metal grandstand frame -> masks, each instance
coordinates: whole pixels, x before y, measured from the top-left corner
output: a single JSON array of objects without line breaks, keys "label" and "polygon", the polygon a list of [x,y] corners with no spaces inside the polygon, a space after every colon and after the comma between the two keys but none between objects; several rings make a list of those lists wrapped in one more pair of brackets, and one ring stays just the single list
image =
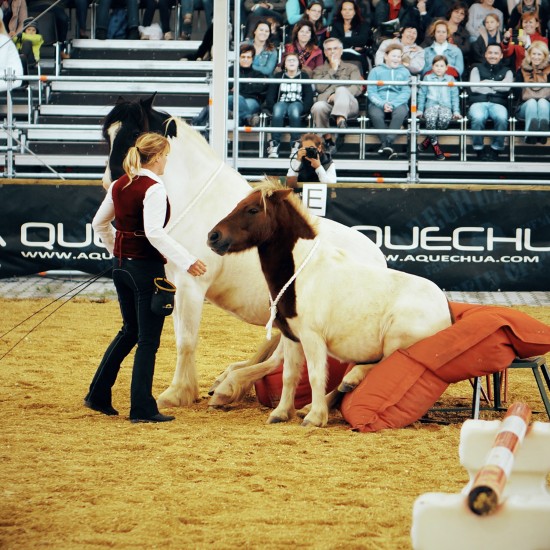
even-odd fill
[{"label": "metal grandstand frame", "polygon": [[[45,108],[50,88],[75,90],[85,85],[100,90],[108,82],[111,88],[124,92],[147,93],[161,89],[166,94],[181,94],[181,85],[190,86],[209,97],[211,112],[209,128],[211,145],[223,159],[238,169],[257,170],[256,174],[247,174],[248,179],[260,179],[267,168],[288,168],[280,159],[263,159],[263,147],[266,133],[274,130],[288,133],[289,128],[235,126],[235,121],[227,118],[227,68],[230,63],[238,63],[238,48],[228,49],[231,27],[233,31],[233,43],[238,43],[240,30],[239,9],[234,15],[234,25],[229,24],[229,1],[216,3],[214,21],[217,30],[214,35],[213,62],[203,63],[205,72],[211,71],[211,77],[117,76],[60,76],[57,64],[53,76],[30,76],[22,78],[37,86],[39,104]],[[446,170],[460,166],[458,171],[468,177],[462,178],[449,174],[445,181],[460,183],[490,183],[487,177],[479,177],[483,173],[495,173],[495,163],[478,163],[468,161],[466,151],[467,138],[475,135],[492,136],[500,133],[489,129],[478,132],[468,129],[466,116],[455,126],[443,131],[430,131],[421,129],[416,114],[416,96],[419,86],[447,84],[421,82],[416,76],[408,81],[390,82],[399,85],[407,84],[412,87],[411,114],[406,128],[393,132],[406,139],[408,152],[405,161],[366,160],[365,145],[368,137],[389,132],[369,127],[368,115],[363,111],[357,120],[359,127],[331,128],[329,133],[359,136],[359,150],[356,158],[341,161],[351,171],[373,171],[374,165],[378,171],[399,172],[403,176],[340,176],[338,182],[432,183],[429,174],[442,169],[441,162],[421,160],[417,156],[416,143],[419,135],[459,136],[459,161],[446,163]],[[25,122],[18,122],[13,115],[11,87],[14,78],[6,73],[2,76],[8,83],[6,116],[0,135],[0,160],[3,152],[4,178],[40,178],[53,176],[87,179],[98,177],[98,171],[65,173],[53,167],[88,166],[95,169],[105,166],[106,156],[81,156],[71,159],[67,157],[27,154],[26,144],[30,141],[50,138],[58,132],[57,140],[73,138],[84,141],[100,136],[100,127],[74,124],[62,125],[37,124],[30,118]],[[545,132],[532,133],[517,129],[517,119],[510,113],[508,130],[501,133],[510,139],[509,158],[498,164],[500,173],[495,184],[518,183],[550,184],[547,163],[516,163],[515,137],[530,135],[549,137]],[[257,157],[241,155],[239,149],[241,141],[255,137],[260,149]],[[177,116],[193,117],[197,108],[181,108],[171,113]],[[51,165],[51,172],[15,170],[17,168],[33,168],[40,164]],[[491,82],[490,86],[522,87],[527,84]],[[301,132],[324,132],[328,129],[306,127],[295,129]],[[237,77],[233,80],[236,96],[241,82],[251,82]],[[361,80],[348,82],[367,86],[376,82]],[[457,82],[463,91],[472,85],[468,82]],[[94,106],[104,114],[111,108]],[[266,78],[265,83],[278,82],[277,78]],[[236,102],[234,118],[238,120],[238,102]],[[229,155],[227,144],[231,141],[233,149]],[[515,173],[516,177],[506,177],[506,173]],[[324,81],[311,79],[311,84]],[[154,70],[163,70],[160,63]],[[479,87],[489,84],[475,83]],[[67,59],[68,66],[74,62]],[[143,67],[152,65],[143,62]],[[4,136],[6,145],[1,143]],[[434,181],[441,182],[440,176]]]}]

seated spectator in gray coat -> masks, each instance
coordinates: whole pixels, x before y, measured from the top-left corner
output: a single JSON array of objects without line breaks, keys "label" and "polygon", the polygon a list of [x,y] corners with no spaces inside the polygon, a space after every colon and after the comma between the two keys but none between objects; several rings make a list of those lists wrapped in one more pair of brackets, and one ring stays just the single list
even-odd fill
[{"label": "seated spectator in gray coat", "polygon": [[[342,62],[343,46],[339,39],[328,37],[323,44],[324,53],[327,60],[324,64],[316,68],[313,73],[313,79],[334,81],[316,85],[316,89],[319,95],[311,110],[314,126],[328,129],[330,117],[334,118],[338,128],[347,128],[347,120],[351,117],[357,117],[359,113],[359,106],[357,98],[362,94],[362,86],[358,84],[344,84],[345,81],[362,79],[359,68],[353,64]],[[324,134],[326,150],[332,155],[338,146],[332,138],[332,134],[328,132]],[[342,142],[342,133],[337,141]]]}]

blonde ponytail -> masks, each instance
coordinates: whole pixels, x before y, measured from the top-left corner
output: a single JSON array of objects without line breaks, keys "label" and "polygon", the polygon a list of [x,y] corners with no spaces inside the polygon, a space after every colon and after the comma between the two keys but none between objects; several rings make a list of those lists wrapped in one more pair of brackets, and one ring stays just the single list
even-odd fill
[{"label": "blonde ponytail", "polygon": [[130,181],[134,179],[142,167],[146,168],[148,164],[153,163],[156,157],[170,151],[170,142],[162,135],[150,132],[142,134],[138,137],[134,146],[130,147],[123,162],[122,166]]}]

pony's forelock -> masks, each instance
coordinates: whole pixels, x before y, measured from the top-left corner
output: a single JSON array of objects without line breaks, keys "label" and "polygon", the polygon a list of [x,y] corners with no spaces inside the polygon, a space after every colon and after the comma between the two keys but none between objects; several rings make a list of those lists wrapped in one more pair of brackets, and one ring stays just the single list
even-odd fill
[{"label": "pony's forelock", "polygon": [[[277,191],[288,189],[288,188],[275,179],[265,178],[265,179],[253,184],[253,187],[249,194],[249,195],[256,192],[260,193],[264,209],[266,209],[266,199],[268,198]],[[295,209],[307,222],[314,230],[317,234],[318,219],[314,218],[307,209],[298,195],[293,192],[288,195],[287,199]]]}]

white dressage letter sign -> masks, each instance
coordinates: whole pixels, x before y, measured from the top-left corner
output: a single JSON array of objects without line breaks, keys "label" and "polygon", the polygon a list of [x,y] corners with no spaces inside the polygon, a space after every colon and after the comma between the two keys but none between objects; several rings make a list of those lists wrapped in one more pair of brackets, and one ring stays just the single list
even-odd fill
[{"label": "white dressage letter sign", "polygon": [[311,213],[318,216],[326,216],[327,190],[327,185],[318,183],[309,183],[303,185],[302,202]]}]

